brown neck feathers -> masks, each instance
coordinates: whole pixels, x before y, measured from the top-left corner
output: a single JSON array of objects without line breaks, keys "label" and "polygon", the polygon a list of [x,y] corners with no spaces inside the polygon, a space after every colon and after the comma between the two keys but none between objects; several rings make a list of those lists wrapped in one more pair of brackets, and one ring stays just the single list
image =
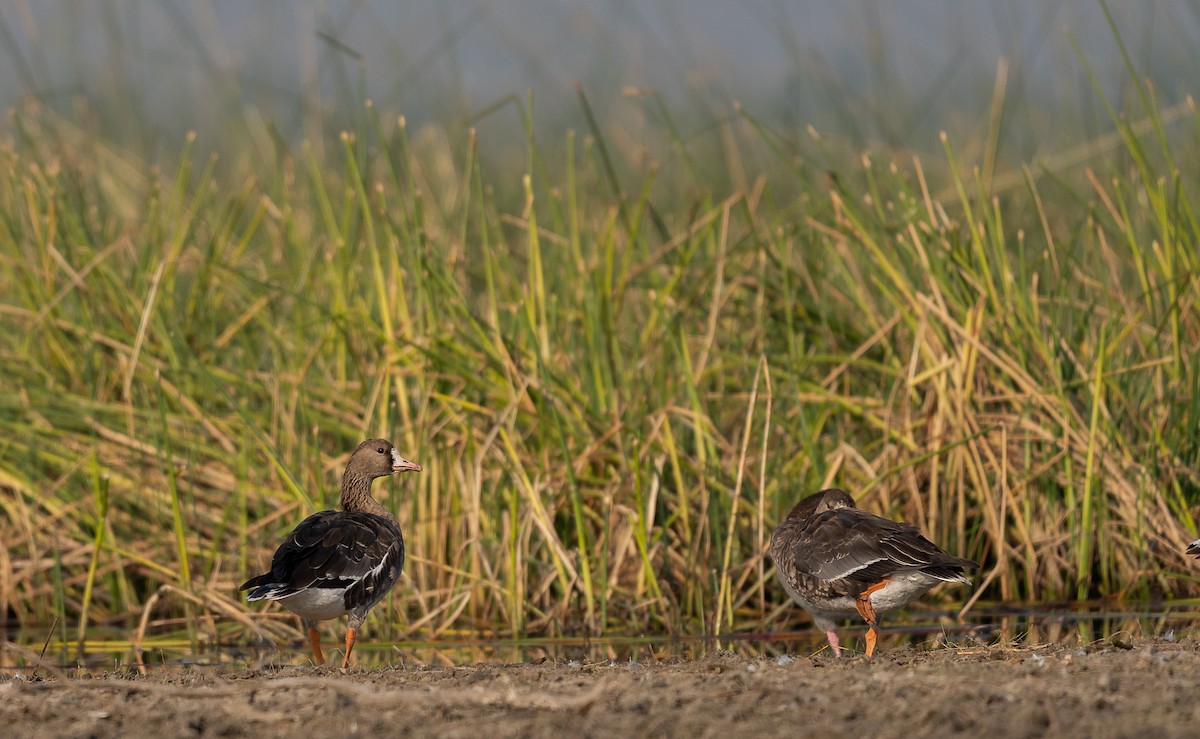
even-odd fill
[{"label": "brown neck feathers", "polygon": [[368,476],[351,474],[348,470],[342,479],[341,500],[341,508],[346,511],[355,511],[393,517],[390,511],[373,499],[370,490],[373,478]]}]

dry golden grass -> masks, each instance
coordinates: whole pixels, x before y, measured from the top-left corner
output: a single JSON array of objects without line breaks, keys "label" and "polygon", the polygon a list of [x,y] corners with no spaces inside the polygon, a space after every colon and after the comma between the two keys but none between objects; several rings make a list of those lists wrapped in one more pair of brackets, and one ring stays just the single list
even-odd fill
[{"label": "dry golden grass", "polygon": [[[747,114],[723,131],[733,184],[705,190],[677,160],[639,170],[640,155],[594,137],[545,152],[531,140],[524,180],[479,163],[473,135],[379,123],[368,107],[368,124],[329,152],[313,146],[248,152],[238,165],[193,167],[191,141],[168,178],[47,112],[31,108],[19,117],[20,143],[0,151],[0,293],[3,430],[0,452],[0,609],[41,635],[54,622],[61,640],[84,642],[97,627],[122,629],[132,642],[185,635],[194,644],[286,637],[294,626],[275,609],[246,609],[234,588],[265,565],[282,535],[311,510],[332,505],[346,451],[368,434],[390,436],[425,472],[375,488],[402,521],[411,558],[399,594],[377,609],[371,629],[379,640],[481,631],[515,635],[614,632],[716,633],[764,627],[787,610],[763,555],[772,525],[796,498],[827,485],[846,487],[870,510],[911,520],[947,550],[983,561],[974,597],[1006,601],[1196,594],[1182,547],[1193,536],[1200,434],[1200,261],[1193,189],[1192,133],[1155,136],[1121,123],[1122,151],[1099,150],[1084,172],[1024,171],[1024,189],[992,193],[983,178],[964,183],[950,144],[934,178],[919,159],[856,166],[831,179],[803,163],[803,140],[784,145]],[[622,188],[613,161],[642,179]]]}]

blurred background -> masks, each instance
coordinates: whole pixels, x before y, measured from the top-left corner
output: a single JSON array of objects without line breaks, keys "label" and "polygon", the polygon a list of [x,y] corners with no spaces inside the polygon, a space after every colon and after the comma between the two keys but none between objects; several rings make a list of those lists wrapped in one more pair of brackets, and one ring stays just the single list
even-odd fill
[{"label": "blurred background", "polygon": [[[551,134],[582,123],[573,85],[586,88],[601,120],[618,120],[636,138],[642,117],[656,113],[636,92],[654,91],[674,113],[684,139],[706,135],[740,103],[776,126],[815,129],[862,146],[880,144],[938,151],[938,130],[957,138],[983,134],[1001,66],[1006,86],[1002,156],[1023,161],[1109,129],[1095,84],[1119,106],[1129,90],[1128,71],[1103,5],[1086,0],[992,2],[941,0],[830,3],[669,1],[646,4],[619,0],[487,2],[272,2],[19,0],[0,12],[4,62],[0,67],[0,102],[6,110],[32,97],[64,113],[94,116],[107,135],[125,144],[175,152],[186,130],[201,133],[200,148],[221,147],[221,137],[268,120],[289,138],[353,126],[367,98],[389,116],[404,113],[412,124],[470,122],[485,128],[484,146],[502,149],[517,119],[504,101],[534,94],[537,131]],[[1153,82],[1161,105],[1168,108],[1189,93],[1200,35],[1200,10],[1189,0],[1152,0],[1144,3],[1116,3],[1109,11],[1136,68]]]}]

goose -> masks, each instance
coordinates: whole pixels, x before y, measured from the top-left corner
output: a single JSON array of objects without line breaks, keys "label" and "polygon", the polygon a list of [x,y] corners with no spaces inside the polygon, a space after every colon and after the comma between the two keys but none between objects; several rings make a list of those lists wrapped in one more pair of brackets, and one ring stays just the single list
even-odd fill
[{"label": "goose", "polygon": [[834,622],[858,614],[868,624],[865,656],[873,656],[878,636],[878,614],[902,608],[940,582],[970,583],[963,570],[980,567],[975,562],[945,553],[910,524],[888,520],[858,509],[852,497],[840,489],[827,489],[801,499],[772,533],[768,553],[775,564],[778,578],[792,599],[811,614],[815,626],[824,631],[835,657],[842,655]]},{"label": "goose", "polygon": [[239,591],[249,590],[247,601],[273,600],[300,617],[317,665],[325,664],[316,623],[349,615],[342,669],[347,669],[358,632],[368,612],[390,592],[402,572],[405,554],[402,532],[395,516],[371,497],[370,488],[375,478],[406,472],[421,472],[421,465],[404,458],[388,439],[369,439],[360,443],[350,457],[342,477],[340,510],[324,510],[306,517],[288,536],[273,555],[270,572],[251,578],[240,586]]}]

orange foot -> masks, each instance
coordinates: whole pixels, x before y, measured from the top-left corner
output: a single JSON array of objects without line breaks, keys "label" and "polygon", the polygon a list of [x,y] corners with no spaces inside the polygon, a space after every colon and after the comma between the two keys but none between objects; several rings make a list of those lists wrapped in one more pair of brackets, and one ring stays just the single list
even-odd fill
[{"label": "orange foot", "polygon": [[870,595],[886,586],[890,580],[886,578],[866,589],[856,598],[856,607],[860,615],[868,625],[868,631],[866,635],[866,654],[868,658],[872,657],[878,640],[878,620],[877,615],[870,601]]},{"label": "orange foot", "polygon": [[348,668],[350,660],[350,656],[356,641],[357,629],[353,628],[348,628],[346,636],[344,659],[342,665],[343,670]]},{"label": "orange foot", "polygon": [[314,661],[316,665],[322,665],[326,662],[321,649],[319,633],[316,628],[310,627],[308,630],[308,638],[314,657]]}]

